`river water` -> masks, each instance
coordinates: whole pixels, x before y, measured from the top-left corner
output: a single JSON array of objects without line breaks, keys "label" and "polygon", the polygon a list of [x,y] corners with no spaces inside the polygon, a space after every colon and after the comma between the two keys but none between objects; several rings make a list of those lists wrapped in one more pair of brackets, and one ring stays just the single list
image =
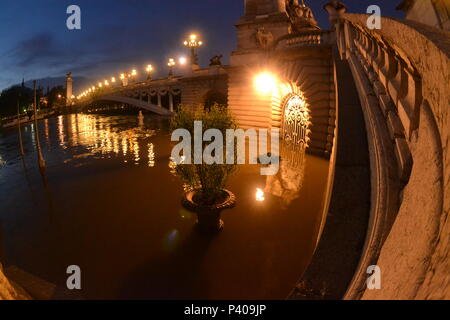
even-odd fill
[{"label": "river water", "polygon": [[[49,284],[49,298],[113,299],[181,299],[285,299],[311,260],[325,208],[329,161],[309,155],[301,156],[295,166],[281,166],[278,176],[266,177],[259,175],[259,165],[242,165],[230,180],[229,189],[237,196],[236,208],[223,212],[224,230],[216,236],[206,236],[194,231],[195,215],[181,208],[180,201],[183,190],[181,181],[171,173],[171,145],[167,119],[146,115],[143,123],[139,123],[135,114],[98,115],[90,114],[72,114],[39,121],[38,130],[46,165],[45,175],[40,174],[35,150],[34,123],[22,125],[25,154],[24,159],[20,156],[17,127],[0,131],[0,260],[9,274],[24,274]],[[68,291],[66,287],[67,269],[72,264],[81,268],[81,290]],[[24,280],[23,287],[33,285]]]}]

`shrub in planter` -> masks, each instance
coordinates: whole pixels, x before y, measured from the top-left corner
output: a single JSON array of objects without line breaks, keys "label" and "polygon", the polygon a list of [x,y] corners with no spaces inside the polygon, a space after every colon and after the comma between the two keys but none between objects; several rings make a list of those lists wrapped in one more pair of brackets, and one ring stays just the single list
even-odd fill
[{"label": "shrub in planter", "polygon": [[[200,164],[187,164],[181,163],[176,165],[174,169],[176,175],[181,178],[187,191],[184,196],[182,203],[187,209],[196,212],[198,217],[198,226],[202,231],[209,232],[216,232],[222,229],[224,223],[220,218],[221,211],[235,205],[235,197],[230,191],[226,190],[227,179],[236,169],[236,164],[206,164],[203,162]],[[208,110],[203,109],[195,111],[182,107],[174,116],[171,123],[171,129],[187,129],[193,138],[194,136],[194,121],[202,121],[202,126],[203,132],[209,129],[215,129],[220,130],[224,138],[226,135],[226,129],[236,129],[235,121],[229,111],[224,106],[214,105]],[[191,138],[191,159],[194,159],[194,142]],[[202,152],[206,146],[212,142],[202,142]],[[224,149],[223,159],[226,159],[225,148]],[[234,153],[236,156],[236,149]]]}]

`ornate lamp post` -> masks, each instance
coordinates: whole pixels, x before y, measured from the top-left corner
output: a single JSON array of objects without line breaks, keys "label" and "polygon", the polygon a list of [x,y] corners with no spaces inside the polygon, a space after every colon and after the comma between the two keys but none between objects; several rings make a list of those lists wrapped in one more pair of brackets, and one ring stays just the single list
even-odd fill
[{"label": "ornate lamp post", "polygon": [[173,77],[173,68],[175,65],[176,64],[174,59],[170,58],[168,62],[169,70],[169,75],[168,73],[169,78]]},{"label": "ornate lamp post", "polygon": [[151,73],[153,70],[153,66],[151,65],[147,65],[146,69],[147,75],[147,81],[150,81],[151,79]]},{"label": "ornate lamp post", "polygon": [[122,73],[121,72],[120,77],[122,84],[122,86],[127,86],[128,84],[128,77],[124,74],[126,73]]},{"label": "ornate lamp post", "polygon": [[200,47],[203,45],[203,41],[199,40],[197,35],[195,34],[191,34],[188,40],[185,40],[184,43],[185,46],[191,49],[191,64],[193,69],[197,69],[199,68],[198,61],[198,57],[195,51],[195,49]]},{"label": "ornate lamp post", "polygon": [[131,72],[132,81],[135,82],[136,82],[136,79],[137,73],[136,69],[133,69]]}]

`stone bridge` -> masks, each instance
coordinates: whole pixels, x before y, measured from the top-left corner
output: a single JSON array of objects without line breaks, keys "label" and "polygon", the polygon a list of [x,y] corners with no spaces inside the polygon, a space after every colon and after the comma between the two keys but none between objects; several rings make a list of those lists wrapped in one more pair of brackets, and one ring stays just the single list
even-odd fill
[{"label": "stone bridge", "polygon": [[97,89],[94,93],[85,98],[80,99],[72,107],[80,110],[87,107],[95,102],[104,101],[125,104],[150,111],[156,114],[163,115],[170,115],[181,105],[193,107],[202,106],[208,106],[215,103],[227,105],[227,82],[228,76],[225,67],[219,66],[211,66],[209,68],[194,70],[183,76],[148,81],[137,83],[132,83],[126,86],[117,86]]},{"label": "stone bridge", "polygon": [[[170,115],[180,104],[195,107],[218,102],[227,105],[242,128],[280,128],[284,131],[291,115],[287,112],[292,96],[309,108],[308,152],[330,159],[329,207],[324,209],[327,216],[318,233],[317,245],[312,261],[300,281],[316,281],[316,289],[325,283],[335,299],[449,299],[449,285],[450,188],[450,33],[410,21],[382,18],[382,30],[367,29],[367,15],[347,14],[336,16],[331,30],[320,30],[310,25],[294,32],[283,0],[247,0],[246,13],[237,24],[238,42],[236,50],[231,54],[230,67],[215,66],[190,72],[183,76],[150,81],[97,91],[92,97],[78,102],[74,108],[82,108],[96,101],[112,101],[129,104],[163,115]],[[267,94],[259,94],[254,87],[254,76],[268,69],[278,78],[277,86]],[[382,290],[367,290],[367,268],[374,264],[381,268]],[[289,298],[297,298],[295,290]]]}]

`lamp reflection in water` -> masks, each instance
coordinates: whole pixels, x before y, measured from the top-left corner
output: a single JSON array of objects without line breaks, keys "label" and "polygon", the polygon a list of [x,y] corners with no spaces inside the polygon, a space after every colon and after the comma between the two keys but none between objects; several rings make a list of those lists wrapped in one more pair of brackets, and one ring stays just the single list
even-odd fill
[{"label": "lamp reflection in water", "polygon": [[261,202],[265,200],[264,193],[264,192],[261,188],[257,188],[256,191],[256,201],[260,201]]},{"label": "lamp reflection in water", "polygon": [[[117,157],[123,157],[123,162],[127,163],[130,161],[136,165],[143,163],[151,167],[155,167],[155,151],[152,143],[139,144],[140,140],[148,138],[154,135],[155,131],[146,129],[133,127],[124,130],[116,129],[120,126],[115,125],[114,121],[124,121],[119,118],[98,116],[85,114],[75,115],[59,116],[57,120],[57,128],[60,147],[65,149],[69,147],[83,147],[76,150],[84,150],[84,153],[75,154],[69,159],[64,162],[68,162],[76,159],[92,157],[99,159]],[[142,158],[148,155],[148,161],[141,162],[146,159]]]},{"label": "lamp reflection in water", "polygon": [[155,165],[155,158],[154,147],[153,143],[149,143],[148,146],[148,166],[150,167],[154,167]]},{"label": "lamp reflection in water", "polygon": [[282,141],[280,144],[280,166],[277,174],[272,176],[267,176],[264,192],[269,193],[281,199],[281,204],[284,209],[288,207],[292,201],[299,197],[301,190],[303,186],[305,166],[305,145],[295,145]]}]

